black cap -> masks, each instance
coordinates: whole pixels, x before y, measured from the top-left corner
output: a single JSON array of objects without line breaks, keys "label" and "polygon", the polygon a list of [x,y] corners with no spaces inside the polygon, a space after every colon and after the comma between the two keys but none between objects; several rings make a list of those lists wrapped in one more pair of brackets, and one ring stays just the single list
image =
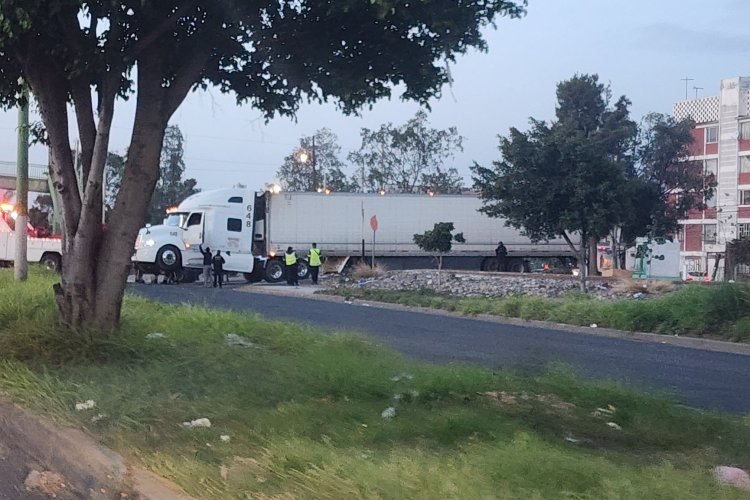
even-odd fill
[{"label": "black cap", "polygon": [[293,251],[293,247],[289,246],[287,249],[287,253],[289,253]]}]

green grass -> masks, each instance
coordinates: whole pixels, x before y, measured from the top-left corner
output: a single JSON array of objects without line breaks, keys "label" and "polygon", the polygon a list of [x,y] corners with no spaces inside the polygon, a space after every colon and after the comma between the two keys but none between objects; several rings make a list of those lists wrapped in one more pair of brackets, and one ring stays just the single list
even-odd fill
[{"label": "green grass", "polygon": [[614,301],[601,300],[575,292],[561,298],[550,299],[537,297],[517,296],[494,298],[465,298],[436,293],[430,290],[400,291],[369,289],[349,289],[326,292],[357,298],[454,311],[469,315],[484,314],[585,326],[595,323],[599,326],[623,330],[708,337],[738,342],[750,342],[750,286],[746,284],[720,284],[709,286],[697,284],[664,296],[645,300],[625,299]]},{"label": "green grass", "polygon": [[[185,306],[166,306],[127,296],[121,332],[109,340],[62,330],[56,323],[50,285],[54,276],[34,272],[29,283],[14,284],[11,273],[0,274],[0,391],[20,403],[59,422],[85,429],[103,442],[174,481],[198,498],[671,498],[745,498],[738,491],[716,485],[709,472],[715,464],[750,467],[750,420],[682,408],[663,398],[636,394],[615,384],[586,384],[564,367],[552,367],[543,375],[532,377],[462,366],[435,366],[412,362],[354,336],[270,321],[260,317]],[[250,348],[229,347],[224,340],[227,333],[242,335],[256,345]],[[180,423],[202,417],[210,418],[211,429],[184,429]],[[501,404],[481,393],[503,390],[515,403]],[[74,403],[90,399],[96,401],[95,409],[75,412]],[[380,412],[395,403],[396,418],[383,420]],[[592,412],[612,405],[612,415],[592,416]],[[164,339],[147,339],[152,332],[165,333]],[[623,430],[608,428],[607,421],[616,422]]]}]

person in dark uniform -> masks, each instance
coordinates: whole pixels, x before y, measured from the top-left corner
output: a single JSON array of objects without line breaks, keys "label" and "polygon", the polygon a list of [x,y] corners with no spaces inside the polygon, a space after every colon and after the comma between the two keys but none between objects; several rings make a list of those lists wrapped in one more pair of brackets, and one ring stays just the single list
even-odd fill
[{"label": "person in dark uniform", "polygon": [[213,287],[217,287],[217,282],[219,288],[223,288],[223,267],[225,260],[221,254],[221,250],[217,250],[216,254],[213,258],[212,262],[213,264],[213,272],[214,278]]},{"label": "person in dark uniform", "polygon": [[287,280],[287,285],[292,286],[299,286],[297,268],[297,257],[294,251],[293,247],[289,246],[284,256],[284,260],[286,268]]},{"label": "person in dark uniform", "polygon": [[498,272],[505,272],[507,265],[507,258],[508,252],[505,246],[502,241],[500,241],[495,251],[498,268]]},{"label": "person in dark uniform", "polygon": [[319,270],[322,263],[321,252],[316,243],[312,243],[312,247],[309,252],[308,257],[308,266],[310,270],[311,279],[313,285],[318,285],[318,280]]},{"label": "person in dark uniform", "polygon": [[210,247],[208,247],[204,250],[200,244],[199,249],[203,257],[203,275],[204,287],[211,287],[211,271],[212,263],[213,259]]}]

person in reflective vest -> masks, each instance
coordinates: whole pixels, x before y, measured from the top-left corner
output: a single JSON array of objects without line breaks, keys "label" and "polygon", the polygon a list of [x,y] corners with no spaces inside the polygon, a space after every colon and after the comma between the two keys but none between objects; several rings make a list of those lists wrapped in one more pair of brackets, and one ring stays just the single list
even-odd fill
[{"label": "person in reflective vest", "polygon": [[310,274],[313,286],[318,284],[318,276],[320,267],[322,263],[321,256],[321,250],[318,248],[316,243],[312,243],[312,247],[309,252],[308,257],[308,266],[310,270]]},{"label": "person in reflective vest", "polygon": [[284,256],[284,260],[286,268],[287,281],[287,285],[292,286],[298,286],[297,263],[297,257],[294,249],[290,246],[287,250]]}]

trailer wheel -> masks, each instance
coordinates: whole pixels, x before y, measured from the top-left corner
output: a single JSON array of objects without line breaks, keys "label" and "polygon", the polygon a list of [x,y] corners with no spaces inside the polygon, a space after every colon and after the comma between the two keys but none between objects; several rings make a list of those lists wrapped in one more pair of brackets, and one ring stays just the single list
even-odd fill
[{"label": "trailer wheel", "polygon": [[179,249],[172,245],[166,245],[160,249],[157,255],[156,262],[158,266],[162,271],[171,272],[175,271],[181,268],[181,255]]},{"label": "trailer wheel", "polygon": [[512,259],[508,265],[508,271],[515,273],[522,273],[526,272],[526,268],[522,259]]},{"label": "trailer wheel", "polygon": [[265,268],[265,278],[267,282],[272,283],[277,283],[283,281],[284,277],[285,268],[281,261],[277,259],[273,259],[268,261]]},{"label": "trailer wheel", "polygon": [[60,272],[61,268],[61,258],[59,254],[53,253],[45,253],[40,260],[40,264],[47,269],[56,272]]},{"label": "trailer wheel", "polygon": [[310,273],[309,268],[307,261],[302,260],[298,260],[297,264],[298,268],[297,269],[297,273],[298,279],[302,280],[308,278]]}]

